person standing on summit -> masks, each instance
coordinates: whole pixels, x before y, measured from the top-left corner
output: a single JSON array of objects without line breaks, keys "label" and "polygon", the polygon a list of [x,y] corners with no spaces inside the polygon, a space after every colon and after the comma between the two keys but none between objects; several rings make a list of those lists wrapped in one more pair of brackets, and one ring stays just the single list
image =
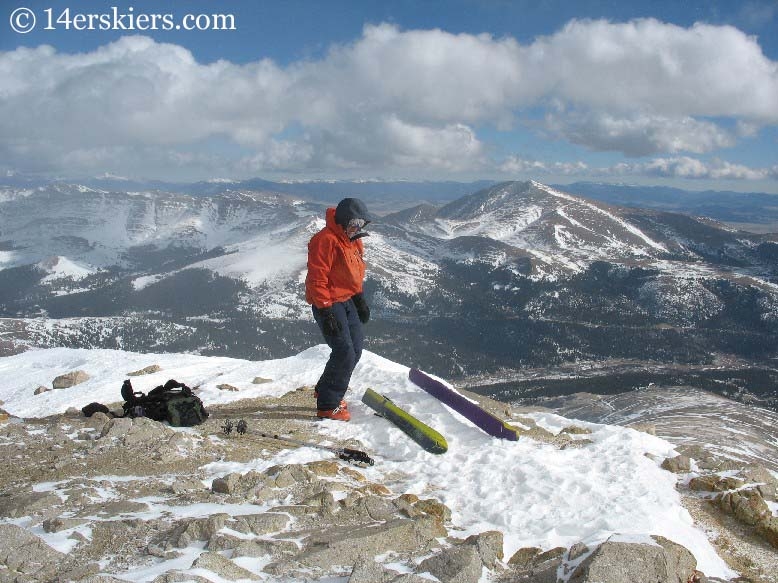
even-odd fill
[{"label": "person standing on summit", "polygon": [[370,319],[370,310],[363,296],[363,283],[365,272],[363,237],[369,235],[363,229],[371,220],[365,204],[359,199],[345,198],[334,208],[328,208],[326,212],[326,226],[312,237],[308,245],[308,271],[306,279],[306,301],[311,304],[313,316],[331,350],[329,359],[322,374],[315,387],[315,396],[317,400],[317,418],[345,421],[351,420],[347,405],[344,399],[353,371],[361,356],[364,338],[363,325]]}]

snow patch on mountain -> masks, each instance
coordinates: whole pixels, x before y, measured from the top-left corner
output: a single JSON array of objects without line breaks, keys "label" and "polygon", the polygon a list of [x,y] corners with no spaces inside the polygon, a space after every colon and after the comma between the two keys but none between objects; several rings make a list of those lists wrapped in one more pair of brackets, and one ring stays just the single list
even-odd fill
[{"label": "snow patch on mountain", "polygon": [[75,280],[80,280],[97,271],[94,267],[80,264],[62,256],[55,256],[38,263],[38,267],[49,273],[41,282],[50,283],[58,279],[69,278]]}]

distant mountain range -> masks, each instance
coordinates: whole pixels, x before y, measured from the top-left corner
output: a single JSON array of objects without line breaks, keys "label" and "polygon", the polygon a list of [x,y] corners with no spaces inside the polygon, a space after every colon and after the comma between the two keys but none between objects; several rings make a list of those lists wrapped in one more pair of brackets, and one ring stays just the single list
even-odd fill
[{"label": "distant mountain range", "polygon": [[[78,184],[97,190],[112,192],[142,192],[155,191],[196,196],[215,196],[231,191],[259,191],[289,194],[315,201],[331,203],[348,196],[359,197],[369,202],[374,209],[380,212],[396,211],[421,202],[439,205],[448,203],[467,195],[494,185],[495,181],[485,180],[470,182],[440,181],[373,181],[325,180],[277,182],[257,178],[239,181],[222,179],[192,183],[177,183],[135,180],[107,175],[79,180]],[[565,185],[550,185],[558,190],[614,205],[676,212],[697,217],[707,217],[745,229],[763,233],[778,232],[778,195],[757,192],[749,193],[726,191],[691,191],[669,187],[587,182],[577,182]],[[56,181],[24,175],[12,175],[0,178],[0,187],[21,188],[47,187]],[[70,180],[59,183],[71,184]]]},{"label": "distant mountain range", "polygon": [[653,186],[617,185],[602,183],[579,182],[560,187],[570,192],[589,198],[621,206],[647,208],[682,213],[700,217],[706,217],[738,226],[747,230],[758,230],[758,232],[778,232],[778,195],[762,193],[750,193],[719,191],[688,191],[675,188]]},{"label": "distant mountain range", "polygon": [[[451,377],[502,376],[532,367],[585,366],[589,363],[628,362],[638,366],[660,363],[700,369],[726,362],[771,369],[778,354],[778,246],[773,237],[736,231],[717,222],[666,211],[613,206],[532,181],[492,184],[439,206],[426,203],[385,215],[369,226],[367,294],[375,315],[368,326],[370,349],[391,359]],[[287,356],[321,341],[303,297],[307,241],[322,225],[326,204],[317,196],[218,184],[219,194],[186,194],[156,190],[107,190],[84,185],[55,184],[0,187],[0,317],[0,350],[15,351],[26,345],[118,348],[141,351],[185,351],[259,359]],[[743,388],[769,400],[775,389],[754,381]]]}]

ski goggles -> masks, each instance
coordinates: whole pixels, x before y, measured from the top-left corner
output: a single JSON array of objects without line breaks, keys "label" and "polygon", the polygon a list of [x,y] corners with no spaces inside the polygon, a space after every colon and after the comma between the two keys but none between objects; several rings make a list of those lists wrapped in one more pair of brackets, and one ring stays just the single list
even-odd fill
[{"label": "ski goggles", "polygon": [[348,224],[348,228],[351,229],[361,230],[367,224],[366,220],[359,218],[354,218],[349,220]]}]

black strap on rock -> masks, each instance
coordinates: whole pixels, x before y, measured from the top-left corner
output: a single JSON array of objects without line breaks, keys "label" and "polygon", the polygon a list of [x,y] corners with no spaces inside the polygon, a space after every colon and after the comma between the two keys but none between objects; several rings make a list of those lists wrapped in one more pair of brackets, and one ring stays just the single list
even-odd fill
[{"label": "black strap on rock", "polygon": [[259,433],[261,437],[283,441],[303,446],[316,448],[331,451],[337,454],[339,458],[350,463],[361,464],[368,466],[374,466],[374,460],[366,453],[357,449],[332,447],[281,436],[274,434]]}]

